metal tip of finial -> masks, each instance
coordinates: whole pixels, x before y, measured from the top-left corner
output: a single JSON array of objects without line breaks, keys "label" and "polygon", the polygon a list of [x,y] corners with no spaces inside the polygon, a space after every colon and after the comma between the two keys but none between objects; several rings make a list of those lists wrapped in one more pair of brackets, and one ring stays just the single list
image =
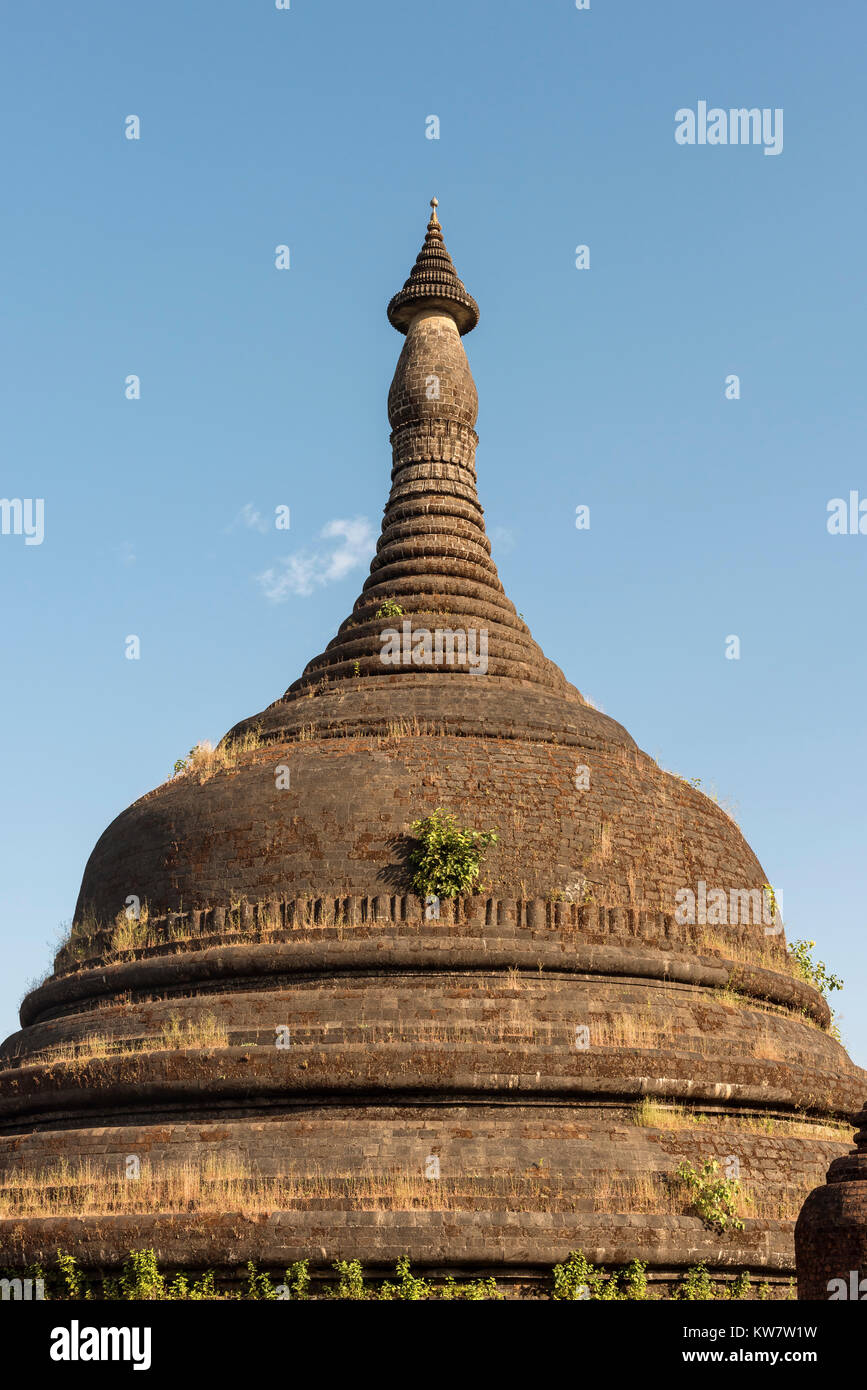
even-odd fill
[{"label": "metal tip of finial", "polygon": [[435,196],[430,201],[430,206],[435,209],[438,205],[438,200]]},{"label": "metal tip of finial", "polygon": [[438,199],[434,196],[430,201],[430,205],[432,209],[431,218],[431,222],[438,225],[438,221],[436,209],[438,205]]}]

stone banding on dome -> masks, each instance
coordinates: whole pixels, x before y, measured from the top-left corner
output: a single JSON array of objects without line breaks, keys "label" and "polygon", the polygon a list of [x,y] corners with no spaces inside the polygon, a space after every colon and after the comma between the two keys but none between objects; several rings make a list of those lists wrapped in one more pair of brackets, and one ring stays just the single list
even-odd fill
[{"label": "stone banding on dome", "polygon": [[[103,996],[147,997],[148,993],[193,985],[219,987],[226,981],[249,984],[256,979],[339,974],[342,961],[358,969],[381,964],[381,930],[388,925],[392,966],[437,972],[443,967],[487,971],[519,964],[565,976],[627,977],[716,988],[736,987],[746,996],[801,1013],[826,1029],[831,1019],[827,1002],[803,981],[743,961],[702,954],[698,930],[678,924],[671,915],[537,899],[521,902],[479,897],[443,902],[439,921],[425,919],[423,902],[413,895],[378,895],[372,898],[296,899],[248,903],[230,912],[220,908],[156,917],[151,930],[157,944],[131,952],[130,959],[103,964],[111,946],[110,932],[93,939],[94,956],[58,970],[51,979],[28,994],[20,1015],[27,1029],[74,1013]],[[0,1049],[0,1056],[18,1055],[19,1040],[28,1050],[39,1043],[32,1035],[14,1035]],[[746,929],[733,939],[742,948],[751,942]],[[343,924],[353,927],[352,943],[340,935]],[[188,933],[181,944],[172,937],[181,927]],[[265,931],[274,939],[256,939]]]}]

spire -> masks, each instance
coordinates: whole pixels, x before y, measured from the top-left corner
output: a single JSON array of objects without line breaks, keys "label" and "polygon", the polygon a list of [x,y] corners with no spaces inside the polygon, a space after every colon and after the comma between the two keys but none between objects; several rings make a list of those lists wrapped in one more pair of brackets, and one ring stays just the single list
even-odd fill
[{"label": "spire", "polygon": [[435,196],[431,201],[432,213],[427,225],[425,240],[412,270],[403,287],[389,302],[387,314],[392,325],[401,332],[406,333],[414,315],[422,308],[437,309],[447,312],[455,319],[461,335],[471,331],[479,322],[479,310],[475,300],[467,292],[456,271],[443,239],[442,229],[437,216],[438,201]]},{"label": "spire", "polygon": [[[324,652],[312,660],[283,697],[289,699],[336,682],[386,678],[395,680],[427,674],[434,679],[467,673],[467,664],[427,658],[424,633],[458,633],[477,654],[485,646],[485,665],[476,678],[502,678],[581,698],[556,666],[546,658],[505,593],[494,564],[477,493],[475,471],[477,392],[461,337],[478,323],[478,307],[461,282],[443,242],[435,198],[425,240],[409,279],[388,306],[389,321],[406,336],[388,396],[393,461],[392,485],[370,574],[350,614]],[[401,659],[386,662],[389,632],[401,631]],[[408,651],[407,641],[422,643],[415,656]]]}]

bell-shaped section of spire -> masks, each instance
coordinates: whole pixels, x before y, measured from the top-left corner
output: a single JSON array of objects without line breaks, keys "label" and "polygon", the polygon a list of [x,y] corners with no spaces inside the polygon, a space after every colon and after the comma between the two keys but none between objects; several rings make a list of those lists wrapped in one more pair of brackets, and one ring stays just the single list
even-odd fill
[{"label": "bell-shaped section of spire", "polygon": [[419,308],[443,309],[453,316],[461,334],[471,331],[479,322],[479,311],[477,303],[467,292],[456,271],[450,255],[445,246],[442,229],[437,217],[438,200],[434,197],[431,201],[432,211],[423,245],[412,270],[402,289],[392,298],[387,307],[387,315],[392,325],[405,334]]}]

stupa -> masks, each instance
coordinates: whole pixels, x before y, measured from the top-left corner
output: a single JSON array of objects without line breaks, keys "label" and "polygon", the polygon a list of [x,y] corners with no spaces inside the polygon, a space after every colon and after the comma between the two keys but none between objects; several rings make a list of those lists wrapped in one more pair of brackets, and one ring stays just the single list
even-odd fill
[{"label": "stupa", "polygon": [[859,1127],[856,1134],[854,1150],[833,1161],[829,1167],[825,1183],[809,1194],[797,1220],[795,1235],[799,1299],[815,1301],[867,1301],[867,1105],[855,1120]]},{"label": "stupa", "polygon": [[[374,1275],[407,1254],[419,1272],[492,1275],[511,1293],[533,1294],[573,1249],[610,1268],[639,1258],[663,1292],[701,1261],[719,1282],[743,1270],[783,1294],[794,1274],[793,1220],[804,1196],[848,1145],[867,1079],[831,1034],[826,1000],[790,970],[778,915],[743,918],[734,907],[768,901],[767,876],[733,820],[698,788],[660,768],[615,720],[593,707],[543,653],[505,592],[492,559],[475,477],[477,393],[462,341],[480,319],[446,249],[434,199],[421,254],[386,312],[405,341],[387,399],[394,461],[380,539],[361,593],[336,635],[277,700],[230,730],[211,764],[195,762],[114,819],[89,856],[70,934],[49,977],[23,999],[20,1029],[0,1049],[0,1183],[50,1187],[51,1197],[0,1219],[0,1263],[24,1265],[70,1249],[87,1269],[115,1269],[130,1248],[153,1248],[167,1268],[237,1270],[249,1259],[273,1271],[304,1258],[319,1272],[356,1257]],[[440,808],[475,831],[497,830],[474,893],[430,902],[415,891],[407,854],[415,823]],[[741,1180],[746,1202],[742,1227],[713,1224],[675,1174],[682,1163]],[[63,1203],[77,1183],[90,1197]],[[151,1195],[135,1206],[134,1180]]]}]

